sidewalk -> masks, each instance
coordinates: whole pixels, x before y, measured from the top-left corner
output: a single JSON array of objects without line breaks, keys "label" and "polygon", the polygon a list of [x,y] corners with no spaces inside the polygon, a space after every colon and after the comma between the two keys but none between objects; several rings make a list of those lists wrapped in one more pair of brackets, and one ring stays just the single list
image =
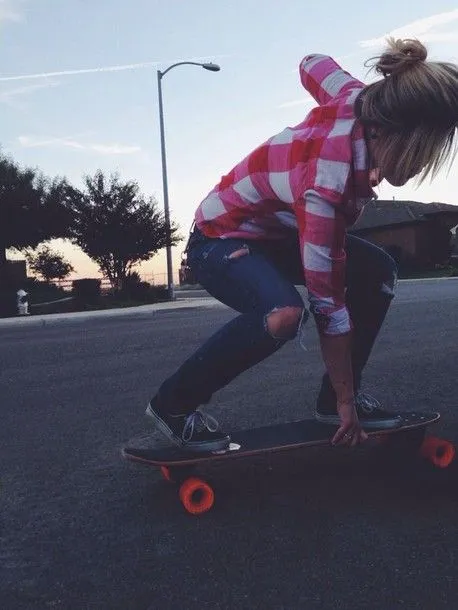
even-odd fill
[{"label": "sidewalk", "polygon": [[[54,325],[68,321],[80,321],[105,317],[140,316],[153,316],[156,312],[167,311],[173,311],[182,309],[205,308],[227,308],[227,307],[209,295],[202,297],[203,290],[198,290],[199,296],[191,297],[182,297],[172,302],[165,302],[133,307],[82,312],[54,314],[46,314],[23,316],[19,316],[11,318],[0,318],[0,329],[19,325],[36,326]],[[423,282],[427,283],[449,281],[458,281],[458,277],[440,277],[438,278],[429,278],[407,279],[399,280],[399,284],[407,284]]]},{"label": "sidewalk", "polygon": [[208,295],[207,297],[196,298],[184,298],[171,302],[165,302],[133,307],[118,308],[111,309],[69,313],[31,315],[0,319],[0,328],[4,328],[21,325],[26,326],[42,326],[63,323],[67,321],[80,321],[104,317],[141,316],[150,316],[160,311],[174,310],[194,308],[198,308],[227,307]]}]

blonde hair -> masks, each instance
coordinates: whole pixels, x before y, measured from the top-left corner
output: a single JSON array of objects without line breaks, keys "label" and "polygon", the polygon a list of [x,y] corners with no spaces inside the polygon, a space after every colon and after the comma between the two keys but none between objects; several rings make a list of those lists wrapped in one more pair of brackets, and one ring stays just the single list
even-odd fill
[{"label": "blonde hair", "polygon": [[458,66],[451,63],[426,61],[427,51],[424,45],[416,39],[396,40],[390,37],[387,50],[380,56],[369,60],[365,65],[375,62],[372,66],[376,73],[383,75],[383,79],[366,86],[359,96],[356,114],[363,124],[373,131],[372,140],[376,163],[383,175],[391,175],[400,185],[417,174],[420,183],[428,176],[434,177],[448,160],[452,161],[456,153],[456,134],[458,119]]}]

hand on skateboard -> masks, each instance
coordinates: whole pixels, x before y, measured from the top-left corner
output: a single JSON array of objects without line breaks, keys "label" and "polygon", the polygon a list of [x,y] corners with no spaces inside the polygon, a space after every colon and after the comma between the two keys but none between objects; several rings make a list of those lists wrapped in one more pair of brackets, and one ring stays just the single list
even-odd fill
[{"label": "hand on skateboard", "polygon": [[355,406],[353,401],[349,402],[338,403],[337,408],[341,423],[331,442],[334,445],[345,445],[353,447],[362,442],[366,441],[368,437],[367,433],[362,429],[356,411]]}]

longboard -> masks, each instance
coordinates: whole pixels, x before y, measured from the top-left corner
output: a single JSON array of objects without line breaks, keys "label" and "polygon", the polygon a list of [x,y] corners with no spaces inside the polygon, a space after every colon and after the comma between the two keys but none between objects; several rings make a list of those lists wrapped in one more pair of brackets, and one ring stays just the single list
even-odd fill
[{"label": "longboard", "polygon": [[[136,446],[132,440],[122,450],[123,457],[128,460],[159,468],[165,478],[180,484],[180,499],[187,510],[193,514],[199,514],[211,509],[214,501],[214,492],[208,483],[199,478],[192,476],[192,469],[209,462],[240,458],[316,446],[328,445],[338,427],[320,423],[312,418],[298,421],[237,431],[231,433],[231,443],[226,450],[203,453],[192,453],[176,446],[170,446],[158,448],[144,448]],[[427,413],[409,412],[402,414],[402,424],[394,429],[379,428],[366,431],[369,437],[376,441],[388,443],[395,438],[397,446],[405,445],[410,451],[414,450],[437,466],[447,467],[455,457],[455,450],[450,442],[433,437],[425,437],[427,427],[439,421],[441,415],[436,412]]]}]

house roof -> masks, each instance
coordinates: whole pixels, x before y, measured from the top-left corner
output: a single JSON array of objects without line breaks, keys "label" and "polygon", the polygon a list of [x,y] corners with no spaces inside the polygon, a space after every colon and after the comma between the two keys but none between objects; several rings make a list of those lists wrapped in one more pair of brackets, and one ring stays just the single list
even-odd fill
[{"label": "house roof", "polygon": [[451,214],[456,215],[456,224],[458,224],[458,206],[434,202],[428,203],[424,203],[412,201],[384,200],[378,200],[368,203],[365,207],[362,213],[356,222],[351,228],[351,232],[357,232],[377,228],[401,224],[409,224],[423,222],[433,215]]}]

